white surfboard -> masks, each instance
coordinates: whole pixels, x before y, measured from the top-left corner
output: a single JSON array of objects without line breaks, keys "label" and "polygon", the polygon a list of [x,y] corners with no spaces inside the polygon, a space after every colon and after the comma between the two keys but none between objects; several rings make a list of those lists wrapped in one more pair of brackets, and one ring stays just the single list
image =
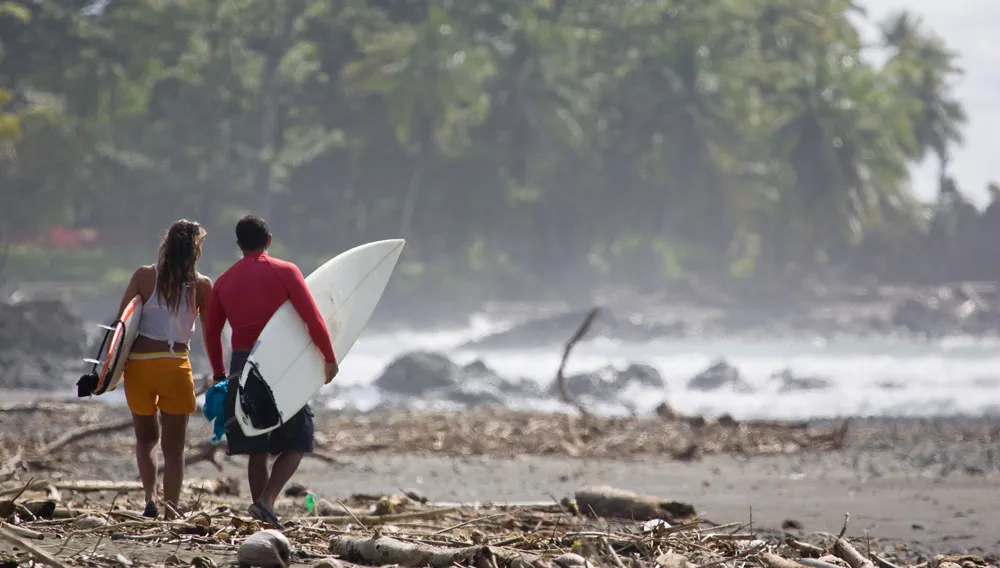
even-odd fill
[{"label": "white surfboard", "polygon": [[[344,252],[322,265],[305,279],[307,285],[328,328],[337,360],[341,363],[364,329],[382,296],[405,244],[403,238],[368,243]],[[325,385],[324,358],[311,339],[306,326],[290,302],[286,301],[273,315],[261,333],[240,377],[240,384],[244,386],[254,365],[270,388],[278,411],[283,420],[289,420]],[[246,436],[260,435],[275,429],[278,425],[256,429],[237,401],[234,415]]]}]

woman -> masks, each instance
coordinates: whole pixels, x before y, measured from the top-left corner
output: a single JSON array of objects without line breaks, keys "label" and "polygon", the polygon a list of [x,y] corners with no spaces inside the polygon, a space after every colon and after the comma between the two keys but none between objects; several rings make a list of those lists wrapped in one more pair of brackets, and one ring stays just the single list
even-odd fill
[{"label": "woman", "polygon": [[168,515],[179,502],[184,470],[184,449],[188,416],[196,411],[196,395],[188,350],[198,316],[206,314],[212,287],[212,280],[198,273],[195,267],[200,257],[206,232],[198,223],[180,219],[171,226],[161,241],[157,264],[139,267],[133,274],[124,295],[118,313],[119,317],[133,297],[141,295],[144,305],[136,338],[123,372],[124,389],[128,406],[132,413],[136,440],[136,458],[146,501],[144,516],[154,518],[159,514],[154,498],[157,475],[153,452],[159,440],[164,457],[163,493]]}]

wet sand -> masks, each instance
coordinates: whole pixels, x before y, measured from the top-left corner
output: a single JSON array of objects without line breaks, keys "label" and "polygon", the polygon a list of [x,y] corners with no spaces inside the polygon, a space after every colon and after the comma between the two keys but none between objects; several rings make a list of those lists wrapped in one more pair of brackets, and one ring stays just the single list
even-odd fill
[{"label": "wet sand", "polygon": [[[953,474],[945,478],[906,473],[867,478],[859,475],[851,454],[834,455],[770,456],[740,459],[729,456],[711,456],[691,464],[656,458],[621,460],[528,457],[509,459],[485,457],[447,457],[380,454],[340,458],[347,464],[335,467],[316,460],[305,460],[294,480],[328,499],[343,498],[355,493],[382,494],[411,489],[433,501],[557,501],[588,485],[608,485],[694,504],[700,515],[717,523],[750,522],[762,529],[780,529],[786,520],[797,520],[806,532],[839,532],[846,513],[850,513],[849,535],[917,542],[941,553],[975,552],[1000,556],[1000,475]],[[225,464],[225,474],[245,477],[243,460],[235,458]],[[213,467],[199,464],[190,471],[197,476],[217,475]],[[867,456],[886,464],[895,459],[891,452]],[[303,504],[291,499],[284,505],[287,511],[302,510]],[[244,481],[240,495],[250,492]]]}]

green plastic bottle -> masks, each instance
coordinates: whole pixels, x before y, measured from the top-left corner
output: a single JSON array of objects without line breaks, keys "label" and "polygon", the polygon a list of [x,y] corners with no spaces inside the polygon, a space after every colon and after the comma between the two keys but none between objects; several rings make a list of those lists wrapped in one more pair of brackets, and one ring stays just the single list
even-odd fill
[{"label": "green plastic bottle", "polygon": [[308,514],[313,514],[316,506],[316,496],[310,492],[305,495],[305,503],[306,509]]}]

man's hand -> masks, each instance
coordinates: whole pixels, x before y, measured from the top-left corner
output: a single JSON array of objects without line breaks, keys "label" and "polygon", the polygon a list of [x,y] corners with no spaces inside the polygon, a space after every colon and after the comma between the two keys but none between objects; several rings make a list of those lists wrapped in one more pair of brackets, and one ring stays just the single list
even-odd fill
[{"label": "man's hand", "polygon": [[329,384],[339,372],[339,367],[337,362],[329,362],[325,364],[325,373],[326,377],[325,384]]}]

